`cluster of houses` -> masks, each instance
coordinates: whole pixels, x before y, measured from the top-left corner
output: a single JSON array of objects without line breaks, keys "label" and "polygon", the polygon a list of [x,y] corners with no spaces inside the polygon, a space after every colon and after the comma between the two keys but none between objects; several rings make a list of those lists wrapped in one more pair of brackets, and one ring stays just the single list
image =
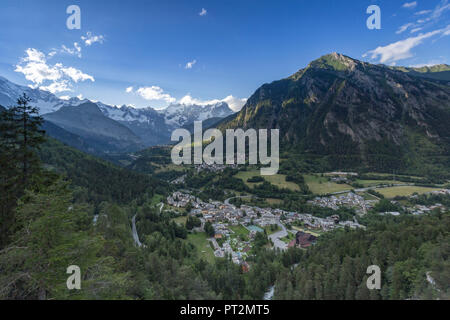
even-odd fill
[{"label": "cluster of houses", "polygon": [[237,169],[239,165],[235,164],[230,165],[224,164],[208,164],[204,162],[202,164],[196,165],[195,164],[195,168],[197,172],[198,173],[202,171],[221,172],[225,170],[227,168]]},{"label": "cluster of houses", "polygon": [[415,215],[421,215],[425,213],[428,213],[436,209],[440,209],[442,211],[446,211],[447,209],[445,206],[439,203],[437,203],[435,204],[430,206],[420,205],[415,205],[414,207],[410,208],[408,208],[408,211]]},{"label": "cluster of houses", "polygon": [[[434,195],[450,195],[450,189],[439,189],[441,190],[436,190],[425,193],[425,194]],[[412,199],[420,197],[416,194],[409,197]]]},{"label": "cluster of houses", "polygon": [[302,214],[294,212],[289,212],[283,222],[287,224],[294,224],[298,221],[302,222],[303,226],[312,229],[319,229],[325,231],[330,231],[337,228],[342,227],[349,227],[353,229],[360,228],[365,228],[365,226],[361,225],[355,221],[340,221],[339,216],[337,215],[332,215],[328,217],[324,218],[317,217],[310,214]]},{"label": "cluster of houses", "polygon": [[[227,237],[223,242],[222,246],[219,246],[216,241],[214,246],[215,248],[214,255],[217,257],[224,257],[227,255],[231,256],[231,260],[236,264],[241,265],[246,264],[246,260],[252,247],[251,240],[243,241],[235,237]],[[247,267],[248,270],[248,264]]]},{"label": "cluster of houses", "polygon": [[[242,205],[238,208],[231,204],[212,200],[205,202],[198,198],[190,194],[177,191],[167,198],[167,203],[172,206],[177,207],[186,207],[189,203],[191,207],[189,214],[200,217],[203,226],[206,221],[211,222],[215,230],[215,234],[213,242],[215,249],[215,256],[220,257],[224,257],[227,253],[231,256],[233,261],[237,264],[244,265],[246,257],[252,246],[252,241],[258,232],[264,232],[264,228],[268,226],[284,224],[298,224],[300,221],[304,227],[315,229],[320,229],[324,231],[329,231],[339,227],[362,228],[365,227],[353,221],[339,221],[339,216],[335,215],[325,218],[316,217],[310,214],[304,213],[290,212],[276,208],[262,208],[255,206]],[[248,239],[240,239],[237,237],[233,237],[234,232],[231,227],[240,225],[248,230]],[[222,243],[222,247],[218,245],[218,241]]]},{"label": "cluster of houses", "polygon": [[172,194],[172,195],[167,197],[167,203],[171,206],[180,208],[183,207],[183,208],[187,206],[189,202],[190,203],[195,203],[201,200],[199,199],[194,196],[189,194],[177,191]]},{"label": "cluster of houses", "polygon": [[345,206],[349,207],[354,208],[357,213],[364,214],[378,201],[376,200],[366,200],[361,196],[352,192],[343,195],[337,196],[334,195],[329,197],[316,197],[315,199],[308,201],[309,204],[333,209],[334,210],[338,210],[340,206]]},{"label": "cluster of houses", "polygon": [[[421,215],[427,213],[428,213],[436,209],[441,209],[439,210],[444,211],[449,210],[443,204],[439,203],[435,203],[434,205],[414,205],[413,207],[409,207],[405,208],[404,209],[411,213],[415,215]],[[442,190],[437,190],[426,193],[426,194],[435,195],[443,195],[450,196],[450,189],[440,189]],[[418,195],[413,195],[409,197],[412,199],[417,198],[418,198]]]}]

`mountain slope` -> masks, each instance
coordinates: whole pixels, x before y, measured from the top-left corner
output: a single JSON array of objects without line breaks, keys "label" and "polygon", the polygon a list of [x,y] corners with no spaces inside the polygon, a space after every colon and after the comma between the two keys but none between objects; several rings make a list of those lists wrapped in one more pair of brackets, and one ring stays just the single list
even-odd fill
[{"label": "mountain slope", "polygon": [[424,163],[448,172],[450,143],[450,87],[447,82],[421,78],[410,73],[397,70],[384,66],[365,63],[333,52],[316,60],[290,77],[261,86],[250,98],[240,112],[221,123],[220,128],[279,128],[281,141],[283,149],[300,154],[318,157],[330,168],[362,168],[378,170],[425,170]]},{"label": "mountain slope", "polygon": [[68,146],[63,145],[62,143],[52,138],[48,138],[39,151],[39,155],[46,168],[63,175],[70,179],[74,187],[78,187],[76,190],[75,195],[78,201],[99,204],[103,201],[107,201],[115,203],[128,203],[135,199],[139,199],[152,194],[155,188],[165,188],[166,184],[147,175],[142,174],[116,166],[106,161],[99,159]]},{"label": "mountain slope", "polygon": [[54,138],[67,145],[75,148],[81,151],[93,154],[97,153],[96,152],[96,148],[90,145],[85,139],[62,128],[49,121],[43,121],[42,128],[48,136]]},{"label": "mountain slope", "polygon": [[55,112],[42,115],[45,119],[68,131],[81,137],[98,150],[102,152],[119,152],[136,151],[144,146],[141,140],[132,132],[128,128],[104,115],[96,104],[88,102],[77,106],[65,106]]},{"label": "mountain slope", "polygon": [[393,69],[401,71],[410,73],[412,75],[419,77],[427,78],[437,80],[450,81],[450,65],[440,64],[441,65],[426,66],[418,68],[406,67],[390,67]]}]

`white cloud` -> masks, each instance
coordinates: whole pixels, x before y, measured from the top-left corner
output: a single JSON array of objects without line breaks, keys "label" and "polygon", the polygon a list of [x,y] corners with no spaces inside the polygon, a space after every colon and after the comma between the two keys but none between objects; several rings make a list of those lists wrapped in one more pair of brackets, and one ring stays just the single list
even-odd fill
[{"label": "white cloud", "polygon": [[410,33],[415,33],[423,29],[420,27],[417,28],[415,28],[410,31]]},{"label": "white cloud", "polygon": [[84,95],[80,94],[76,97],[80,100],[83,100],[83,96]]},{"label": "white cloud", "polygon": [[69,84],[67,80],[62,80],[60,81],[55,81],[50,84],[47,86],[40,86],[39,89],[53,93],[53,94],[61,92],[73,91],[69,86]]},{"label": "white cloud", "polygon": [[103,43],[104,39],[104,36],[102,35],[94,35],[90,32],[87,32],[86,36],[82,36],[81,38],[84,42],[86,46],[90,46],[95,43]]},{"label": "white cloud", "polygon": [[439,18],[445,11],[450,10],[450,5],[448,2],[448,0],[443,0],[433,11],[431,15],[431,18],[434,20]]},{"label": "white cloud", "polygon": [[240,98],[234,97],[231,95],[227,96],[226,98],[222,100],[227,103],[232,110],[236,112],[239,111],[240,111],[247,101],[247,99],[245,98]]},{"label": "white cloud", "polygon": [[407,30],[409,27],[413,26],[413,23],[409,23],[402,25],[396,32],[396,34],[400,34]]},{"label": "white cloud", "polygon": [[[69,48],[64,45],[60,46],[62,47],[61,52],[67,53],[71,55],[75,55],[79,57],[80,58],[82,57],[81,50],[82,50],[80,46],[77,42],[74,42],[74,46],[73,48]],[[53,56],[54,55],[57,53],[53,51],[49,55]]]},{"label": "white cloud", "polygon": [[[39,86],[40,89],[55,93],[67,91],[71,91],[71,85],[70,81],[76,82],[90,80],[94,83],[95,79],[91,76],[82,72],[82,71],[72,67],[65,67],[62,63],[57,63],[53,65],[49,65],[46,59],[46,55],[38,50],[33,48],[26,49],[26,56],[20,60],[16,67],[15,71],[24,74],[25,78],[33,83],[31,87],[35,88]],[[44,82],[52,82],[50,83],[44,84]]]},{"label": "white cloud", "polygon": [[442,64],[443,62],[435,60],[431,61],[427,62],[429,63],[418,64],[410,65],[409,67],[415,68],[430,67],[435,65]]},{"label": "white cloud", "polygon": [[248,99],[244,99],[233,97],[235,96],[230,95],[223,99],[203,100],[194,98],[190,95],[188,94],[179,100],[178,103],[188,105],[199,105],[201,106],[214,104],[222,102],[224,102],[228,104],[230,108],[234,111],[239,111],[245,104],[247,100]]},{"label": "white cloud", "polygon": [[407,3],[409,2],[404,3],[402,7],[405,8],[413,8],[417,6],[417,1],[412,1],[414,2],[411,2]]},{"label": "white cloud", "polygon": [[58,65],[52,66],[47,65],[46,62],[45,55],[41,52],[33,48],[26,49],[27,56],[21,60],[21,61],[16,67],[15,71],[19,72],[24,74],[26,79],[36,84],[41,84],[43,81],[48,80],[54,81],[61,78],[61,73],[59,69]]},{"label": "white cloud", "polygon": [[448,33],[450,30],[450,25],[445,28],[440,29],[413,37],[408,38],[385,46],[381,46],[364,54],[363,57],[370,55],[370,59],[375,59],[379,58],[379,62],[386,64],[409,58],[413,56],[410,50],[421,44],[426,39],[434,36],[438,34],[448,35]]},{"label": "white cloud", "polygon": [[409,32],[413,33],[417,33],[415,32],[419,31],[423,29],[419,27],[419,28],[410,29],[412,30]]},{"label": "white cloud", "polygon": [[197,62],[195,59],[193,61],[186,63],[185,68],[186,69],[192,69],[193,67]]},{"label": "white cloud", "polygon": [[207,10],[204,8],[202,8],[201,12],[198,14],[201,16],[205,16],[207,14]]},{"label": "white cloud", "polygon": [[70,98],[70,96],[60,96],[59,98],[63,100],[69,100]]},{"label": "white cloud", "polygon": [[75,82],[90,80],[95,83],[95,79],[91,76],[87,74],[86,74],[79,70],[72,67],[68,67],[66,68],[62,67],[61,70],[63,73],[69,77]]},{"label": "white cloud", "polygon": [[416,12],[415,15],[424,15],[432,12],[432,10],[421,10],[423,11]]},{"label": "white cloud", "polygon": [[136,93],[140,95],[143,98],[147,100],[160,100],[164,101],[168,103],[173,103],[177,100],[168,94],[166,92],[165,94],[163,89],[157,86],[152,86],[150,87],[142,87],[136,90]]},{"label": "white cloud", "polygon": [[167,93],[159,86],[151,86],[149,87],[141,87],[135,91],[133,87],[129,87],[124,90],[128,93],[133,93],[137,94],[143,98],[147,100],[159,101],[163,101],[169,104],[177,103],[187,105],[197,105],[202,106],[220,103],[221,102],[226,102],[233,111],[239,111],[243,107],[247,100],[248,99],[238,98],[230,95],[222,99],[203,100],[195,98],[188,94],[178,100]]}]

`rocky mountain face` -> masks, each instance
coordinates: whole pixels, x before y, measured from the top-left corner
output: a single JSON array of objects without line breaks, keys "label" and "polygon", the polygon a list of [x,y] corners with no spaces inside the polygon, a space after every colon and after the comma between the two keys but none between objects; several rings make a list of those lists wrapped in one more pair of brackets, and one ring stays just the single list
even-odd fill
[{"label": "rocky mountain face", "polygon": [[333,53],[319,58],[288,78],[263,85],[250,97],[241,111],[221,123],[220,128],[279,128],[282,147],[290,153],[315,155],[327,160],[329,166],[334,168],[361,167],[381,170],[404,169],[421,166],[423,162],[434,162],[442,168],[449,168],[450,132],[450,81],[431,79],[432,70],[421,72],[415,70],[394,68],[362,62],[337,53]]}]

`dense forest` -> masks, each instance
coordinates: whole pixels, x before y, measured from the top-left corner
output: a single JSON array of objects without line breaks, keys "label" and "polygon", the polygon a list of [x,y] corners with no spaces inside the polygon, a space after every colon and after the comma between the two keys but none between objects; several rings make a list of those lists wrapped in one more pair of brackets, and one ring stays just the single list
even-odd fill
[{"label": "dense forest", "polygon": [[[281,299],[442,299],[450,298],[450,260],[450,216],[437,212],[423,217],[372,217],[368,230],[342,230],[322,237],[315,247],[302,254],[298,265],[294,270],[281,274],[277,279],[276,298]],[[382,273],[382,290],[368,290],[366,284],[367,276],[366,269],[371,264],[379,265]],[[430,277],[427,282],[427,273]]]},{"label": "dense forest", "polygon": [[[364,222],[368,226],[367,230],[343,230],[331,232],[320,237],[317,244],[307,250],[291,248],[283,252],[272,250],[266,233],[258,233],[254,243],[254,256],[249,257],[250,270],[245,272],[228,257],[206,262],[186,237],[199,224],[195,218],[190,218],[185,226],[175,223],[171,212],[160,212],[155,202],[166,196],[171,189],[167,183],[144,173],[122,168],[77,151],[45,136],[41,129],[42,120],[25,95],[19,99],[17,106],[0,113],[0,195],[0,299],[261,299],[269,287],[275,284],[275,299],[384,299],[449,298],[450,215],[438,211],[419,217],[404,215],[397,217],[368,216]],[[245,192],[248,188],[242,181],[233,177],[234,171],[226,171],[219,175],[205,173],[188,179],[189,186],[204,188],[198,195],[206,198],[224,198],[227,186]],[[263,183],[255,190],[263,195],[283,198],[283,207],[305,206],[305,201],[291,191]],[[366,267],[373,264],[379,265],[382,270],[382,290],[370,291],[365,287]],[[78,265],[82,272],[82,289],[69,291],[66,286],[68,265]],[[138,248],[132,239],[131,220],[136,215],[138,233],[144,246]],[[292,171],[289,180],[303,184],[302,177]],[[417,204],[436,200],[418,197]],[[342,217],[352,217],[354,212],[341,212]],[[309,192],[305,187],[300,194],[306,197]],[[433,283],[427,282],[427,275],[433,279]]]}]

